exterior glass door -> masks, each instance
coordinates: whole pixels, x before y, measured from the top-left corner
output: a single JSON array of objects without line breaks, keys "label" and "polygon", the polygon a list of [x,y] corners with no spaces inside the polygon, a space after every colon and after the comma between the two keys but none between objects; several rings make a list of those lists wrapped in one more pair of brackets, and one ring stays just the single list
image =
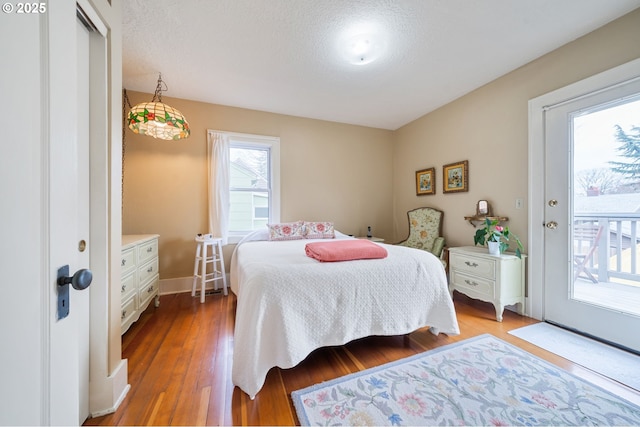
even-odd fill
[{"label": "exterior glass door", "polygon": [[633,350],[640,351],[640,259],[640,126],[640,82],[635,82],[618,86],[548,108],[545,117],[545,280],[544,319]]},{"label": "exterior glass door", "polygon": [[610,105],[583,112],[572,117],[574,181],[573,190],[573,252],[574,270],[573,297],[578,300],[608,309],[640,316],[640,230],[637,225],[640,220],[640,99],[632,99],[618,104]]}]

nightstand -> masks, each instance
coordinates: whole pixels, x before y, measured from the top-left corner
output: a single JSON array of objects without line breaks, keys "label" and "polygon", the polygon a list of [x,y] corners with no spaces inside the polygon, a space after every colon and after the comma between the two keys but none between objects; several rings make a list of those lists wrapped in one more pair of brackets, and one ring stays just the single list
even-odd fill
[{"label": "nightstand", "polygon": [[449,255],[449,289],[452,296],[454,289],[472,298],[492,303],[495,308],[497,321],[501,323],[505,305],[519,304],[518,313],[524,314],[525,261],[527,256],[523,254],[521,259],[510,253],[505,253],[498,256],[489,255],[486,247],[452,247],[448,249]]}]

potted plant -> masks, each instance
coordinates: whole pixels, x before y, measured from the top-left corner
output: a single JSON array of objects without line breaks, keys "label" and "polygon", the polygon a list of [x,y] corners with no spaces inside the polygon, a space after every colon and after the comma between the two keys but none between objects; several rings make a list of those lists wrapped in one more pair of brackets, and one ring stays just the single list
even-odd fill
[{"label": "potted plant", "polygon": [[499,225],[499,220],[486,218],[483,228],[477,230],[474,236],[474,241],[475,245],[487,245],[491,254],[497,255],[504,252],[509,246],[509,242],[512,238],[517,244],[515,255],[519,258],[521,258],[521,251],[523,250],[523,246],[517,236],[509,231],[508,227]]}]

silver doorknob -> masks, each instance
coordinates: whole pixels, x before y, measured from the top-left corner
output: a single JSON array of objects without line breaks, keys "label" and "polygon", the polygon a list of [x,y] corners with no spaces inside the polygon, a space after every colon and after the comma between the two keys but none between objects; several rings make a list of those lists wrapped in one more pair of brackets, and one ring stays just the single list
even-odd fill
[{"label": "silver doorknob", "polygon": [[546,223],[546,227],[549,229],[556,229],[558,225],[558,223],[554,221],[549,221],[551,222]]},{"label": "silver doorknob", "polygon": [[61,275],[57,280],[57,284],[60,286],[71,284],[74,289],[79,290],[84,290],[91,284],[92,280],[92,272],[87,269],[79,269],[72,277]]},{"label": "silver doorknob", "polygon": [[551,207],[553,207],[557,206],[558,202],[557,200],[553,199],[552,199],[548,201],[548,205]]}]

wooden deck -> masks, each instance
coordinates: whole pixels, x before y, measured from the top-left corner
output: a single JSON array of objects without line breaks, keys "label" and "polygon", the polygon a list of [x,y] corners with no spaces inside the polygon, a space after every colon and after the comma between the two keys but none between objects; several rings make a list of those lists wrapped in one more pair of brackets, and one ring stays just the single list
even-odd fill
[{"label": "wooden deck", "polygon": [[574,297],[579,300],[601,306],[609,307],[609,308],[638,316],[640,316],[640,286],[608,282],[602,282],[594,283],[586,279],[578,278],[575,283],[574,292]]}]

